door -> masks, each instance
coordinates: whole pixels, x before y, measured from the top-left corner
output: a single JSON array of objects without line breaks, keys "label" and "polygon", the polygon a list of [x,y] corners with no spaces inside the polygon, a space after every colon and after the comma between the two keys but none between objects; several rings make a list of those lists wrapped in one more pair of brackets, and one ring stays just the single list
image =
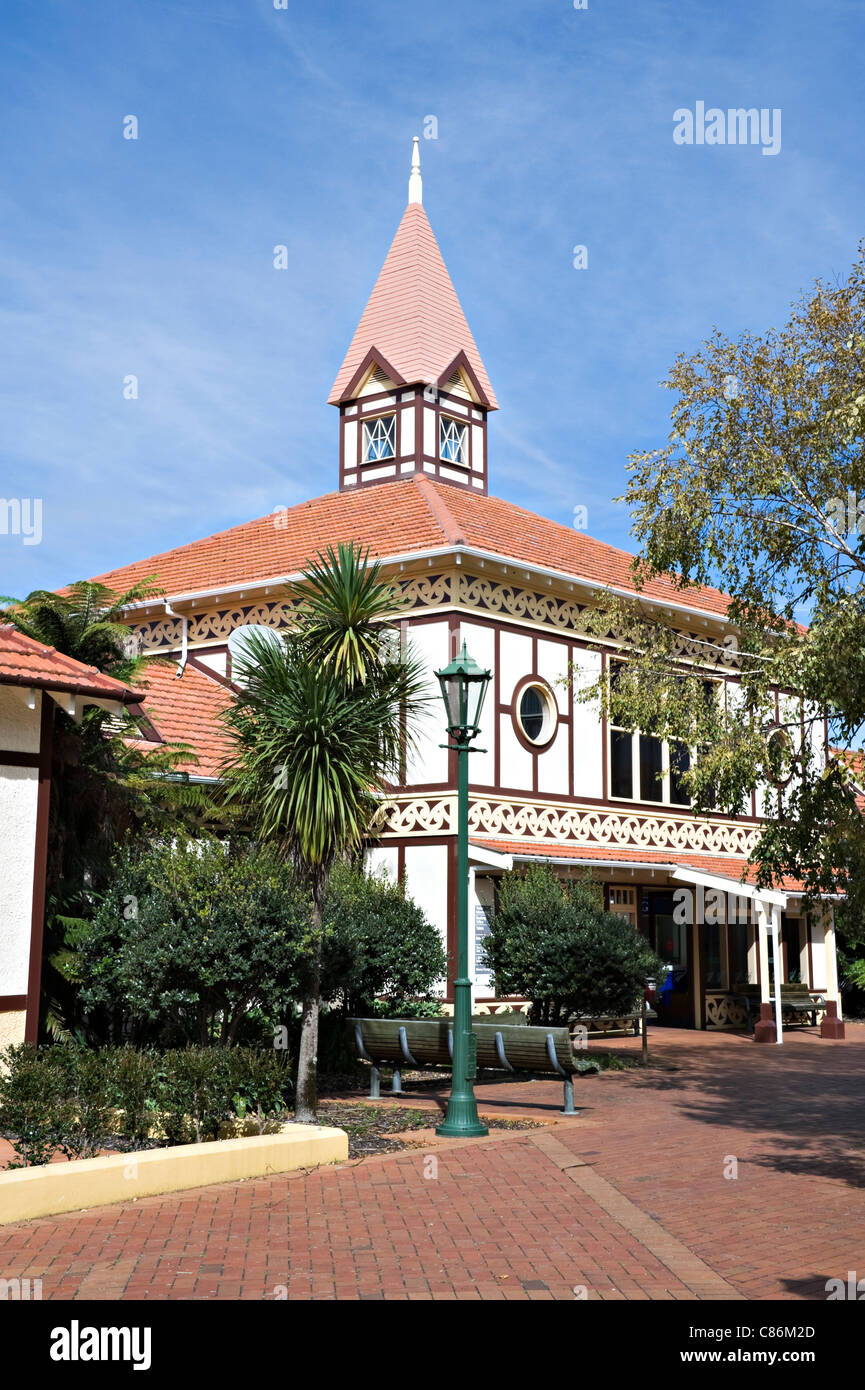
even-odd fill
[{"label": "door", "polygon": [[659,980],[658,1001],[656,1006],[659,1024],[674,1027],[694,1027],[693,992],[690,941],[691,925],[675,920],[673,895],[669,893],[652,893],[650,897],[650,936],[656,952],[666,967],[665,975]]}]

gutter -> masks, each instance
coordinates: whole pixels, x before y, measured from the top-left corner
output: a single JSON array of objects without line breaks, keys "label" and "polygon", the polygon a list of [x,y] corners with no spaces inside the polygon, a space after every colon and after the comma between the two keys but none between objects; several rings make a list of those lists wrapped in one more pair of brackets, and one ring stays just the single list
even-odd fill
[{"label": "gutter", "polygon": [[[522,574],[530,579],[533,574],[593,593],[600,591],[624,598],[639,598],[650,606],[701,618],[706,622],[710,620],[727,627],[732,627],[726,615],[670,600],[640,595],[634,591],[554,569],[546,566],[520,560],[464,544],[455,543],[447,546],[375,557],[382,566],[405,565],[421,560],[431,561],[455,557],[457,565],[462,563],[462,556],[501,567],[503,574]],[[203,590],[177,593],[160,600],[140,600],[128,606],[126,613],[151,608],[162,602],[167,605],[266,591],[299,581],[304,574],[301,570],[290,574]]]},{"label": "gutter", "polygon": [[181,643],[181,656],[175,678],[181,677],[188,660],[188,634],[189,620],[187,615],[176,613],[172,607],[170,601],[166,600],[163,605],[166,615],[181,619],[182,624]]}]

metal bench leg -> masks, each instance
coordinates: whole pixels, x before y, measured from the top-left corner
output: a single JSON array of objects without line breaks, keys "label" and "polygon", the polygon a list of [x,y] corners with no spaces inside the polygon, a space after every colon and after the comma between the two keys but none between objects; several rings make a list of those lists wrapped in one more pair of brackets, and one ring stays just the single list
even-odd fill
[{"label": "metal bench leg", "polygon": [[574,1091],[573,1078],[569,1076],[564,1081],[564,1108],[560,1113],[564,1115],[577,1115],[581,1112],[574,1107]]},{"label": "metal bench leg", "polygon": [[372,1063],[370,1073],[370,1084],[369,1099],[380,1099],[380,1073],[379,1068]]},{"label": "metal bench leg", "polygon": [[401,1083],[401,1070],[394,1068],[393,1073],[391,1090],[393,1095],[401,1096],[404,1095]]}]

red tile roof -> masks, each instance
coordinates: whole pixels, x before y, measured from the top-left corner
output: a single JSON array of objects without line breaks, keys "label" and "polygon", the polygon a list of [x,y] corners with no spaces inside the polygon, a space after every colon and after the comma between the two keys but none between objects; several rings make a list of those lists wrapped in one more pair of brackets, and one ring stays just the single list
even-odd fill
[{"label": "red tile roof", "polygon": [[[461,543],[528,566],[543,566],[600,587],[607,586],[633,591],[630,554],[503,500],[418,476],[356,491],[334,492],[96,577],[98,581],[119,592],[153,573],[168,596],[280,579],[304,568],[311,557],[331,543],[355,541],[380,558],[451,547]],[[659,578],[646,583],[644,596],[723,616],[728,608],[725,596],[709,587],[680,590],[671,579]]]},{"label": "red tile roof", "polygon": [[141,692],[101,672],[94,666],[88,666],[23,634],[11,624],[2,624],[0,628],[0,683],[61,691],[113,700],[127,704],[142,699]]},{"label": "red tile roof", "polygon": [[[480,838],[474,835],[470,842],[474,846],[508,854],[577,862],[600,861],[604,864],[629,865],[673,865],[734,880],[754,884],[758,868],[742,858],[669,851],[633,850],[616,846],[587,846],[555,843],[549,844],[536,840],[523,841]],[[801,881],[786,877],[777,889],[782,892],[795,893],[804,890]]]},{"label": "red tile roof", "polygon": [[465,353],[491,409],[498,405],[478,351],[422,204],[408,204],[329,397],[330,404],[339,404],[369,351],[374,347],[408,384],[436,382],[461,351]]},{"label": "red tile roof", "polygon": [[[198,756],[198,762],[177,763],[177,770],[195,776],[216,777],[231,750],[232,743],[219,718],[221,712],[232,702],[231,688],[199,666],[189,663],[178,676],[179,666],[175,662],[149,658],[138,680],[146,695],[144,714],[164,742],[188,744]],[[135,740],[135,746],[141,746],[141,741]],[[152,747],[160,746],[150,741]]]}]

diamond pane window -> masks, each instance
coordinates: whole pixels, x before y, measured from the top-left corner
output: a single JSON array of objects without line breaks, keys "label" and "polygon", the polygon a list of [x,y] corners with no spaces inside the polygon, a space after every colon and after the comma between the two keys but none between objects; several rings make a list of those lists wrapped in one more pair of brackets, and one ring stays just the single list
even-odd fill
[{"label": "diamond pane window", "polygon": [[395,454],[395,415],[381,416],[370,423],[364,423],[364,439],[363,462],[394,458]]},{"label": "diamond pane window", "polygon": [[449,418],[442,417],[440,424],[440,459],[467,466],[468,462],[467,439],[467,426]]}]

